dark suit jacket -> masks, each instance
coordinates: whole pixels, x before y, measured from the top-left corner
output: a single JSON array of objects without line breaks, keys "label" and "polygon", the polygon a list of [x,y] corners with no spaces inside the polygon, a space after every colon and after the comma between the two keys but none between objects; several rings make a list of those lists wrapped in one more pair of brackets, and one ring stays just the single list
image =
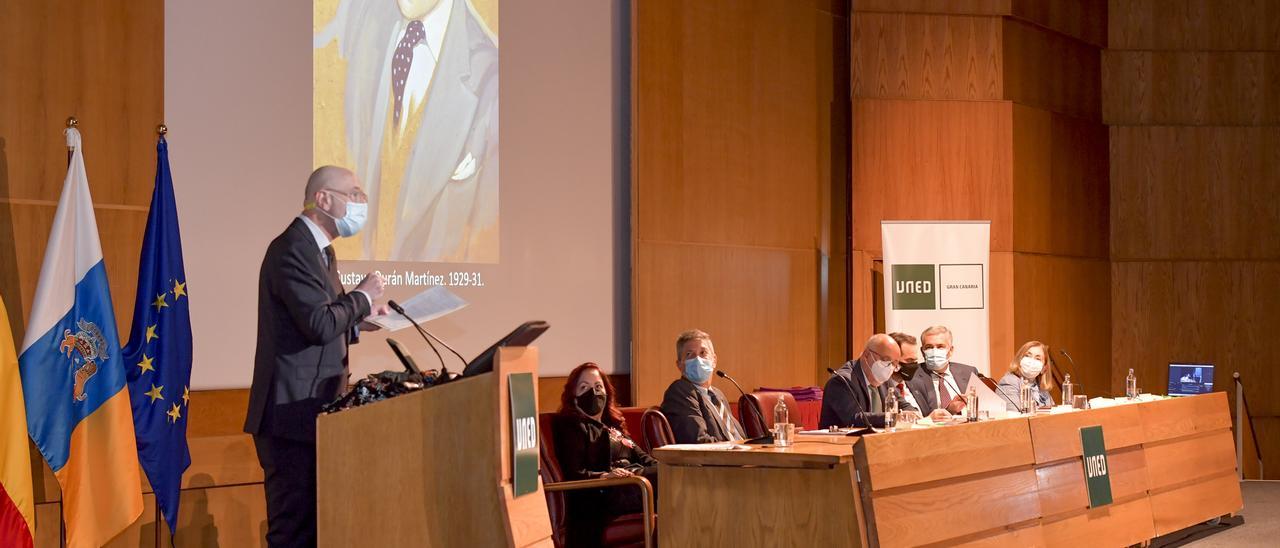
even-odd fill
[{"label": "dark suit jacket", "polygon": [[[670,424],[677,443],[706,443],[730,441],[731,436],[728,425],[721,425],[716,411],[708,400],[702,397],[695,384],[682,376],[670,385],[664,394],[661,410]],[[714,387],[709,388],[727,407],[729,403],[722,391]],[[730,421],[736,425],[738,421],[730,415]],[[742,431],[739,424],[737,430]]]},{"label": "dark suit jacket", "polygon": [[[933,386],[934,379],[936,375],[926,367],[922,367],[909,382],[908,387],[913,393],[917,401],[922,408],[921,413],[926,417],[937,408],[945,406],[948,402],[939,403]],[[954,377],[960,391],[965,390],[972,376],[977,372],[977,368],[961,363],[951,362],[949,366],[951,373]]]},{"label": "dark suit jacket", "polygon": [[347,345],[354,340],[355,326],[370,314],[370,304],[364,296],[346,293],[328,273],[324,257],[307,225],[296,217],[288,228],[269,245],[260,270],[257,343],[254,372],[244,431],[251,434],[268,435],[303,441],[315,441],[315,419],[321,407],[337,398],[348,384]]},{"label": "dark suit jacket", "polygon": [[[819,424],[820,428],[853,426],[858,427],[869,427],[884,428],[884,414],[882,409],[870,409],[871,405],[867,384],[862,375],[856,373],[855,368],[861,367],[856,359],[836,370],[836,375],[831,377],[824,386],[821,412]],[[886,384],[876,388],[884,402],[886,394]]]}]

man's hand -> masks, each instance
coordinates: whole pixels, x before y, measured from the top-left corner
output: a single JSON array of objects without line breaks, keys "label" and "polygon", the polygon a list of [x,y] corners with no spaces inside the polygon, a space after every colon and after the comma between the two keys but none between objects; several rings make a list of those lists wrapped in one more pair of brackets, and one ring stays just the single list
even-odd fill
[{"label": "man's hand", "polygon": [[371,272],[364,277],[354,289],[363,292],[369,296],[371,300],[375,301],[383,296],[385,282],[383,278],[375,272]]},{"label": "man's hand", "polygon": [[953,414],[958,414],[962,412],[966,406],[966,402],[963,396],[957,394],[953,399],[946,407],[947,410]]},{"label": "man's hand", "polygon": [[899,411],[899,422],[906,423],[911,423],[913,424],[917,421],[921,419],[921,417],[919,413],[915,411]]},{"label": "man's hand", "polygon": [[[388,315],[392,312],[388,305],[384,303],[384,304],[375,305],[371,311],[370,316],[381,316]],[[361,332],[377,331],[382,327],[368,321],[362,321],[358,326]]]},{"label": "man's hand", "polygon": [[950,412],[947,409],[939,408],[932,411],[929,417],[932,421],[937,422],[942,422],[951,420],[952,416]]}]

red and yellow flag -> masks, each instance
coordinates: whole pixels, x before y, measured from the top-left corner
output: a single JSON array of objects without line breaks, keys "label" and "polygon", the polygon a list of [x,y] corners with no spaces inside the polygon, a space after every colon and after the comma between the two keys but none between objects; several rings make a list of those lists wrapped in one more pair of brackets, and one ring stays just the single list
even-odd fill
[{"label": "red and yellow flag", "polygon": [[33,545],[34,521],[34,506],[30,456],[28,450],[28,442],[25,406],[19,372],[19,366],[5,303],[0,298],[0,546],[17,547],[29,547]]}]

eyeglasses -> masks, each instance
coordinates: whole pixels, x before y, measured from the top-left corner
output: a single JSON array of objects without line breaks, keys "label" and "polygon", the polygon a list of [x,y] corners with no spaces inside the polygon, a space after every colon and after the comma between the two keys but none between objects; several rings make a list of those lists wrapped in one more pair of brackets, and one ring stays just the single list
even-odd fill
[{"label": "eyeglasses", "polygon": [[361,188],[356,188],[348,192],[344,192],[333,189],[323,189],[323,191],[333,193],[346,198],[350,201],[356,202],[358,203],[367,202],[368,196]]}]

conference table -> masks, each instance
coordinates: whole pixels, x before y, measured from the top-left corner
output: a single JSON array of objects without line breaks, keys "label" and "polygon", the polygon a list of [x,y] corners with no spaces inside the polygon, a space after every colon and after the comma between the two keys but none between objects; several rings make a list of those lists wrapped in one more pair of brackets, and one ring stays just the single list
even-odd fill
[{"label": "conference table", "polygon": [[[1226,394],[1220,393],[1119,404],[1109,407],[877,433],[860,436],[799,434],[791,447],[759,446],[735,450],[659,448],[659,544],[666,546],[913,546],[1002,545],[1008,546],[1131,545],[1240,510],[1242,505]],[[1081,428],[1101,425],[1112,501],[1097,501],[1092,508],[1086,484]]]}]

